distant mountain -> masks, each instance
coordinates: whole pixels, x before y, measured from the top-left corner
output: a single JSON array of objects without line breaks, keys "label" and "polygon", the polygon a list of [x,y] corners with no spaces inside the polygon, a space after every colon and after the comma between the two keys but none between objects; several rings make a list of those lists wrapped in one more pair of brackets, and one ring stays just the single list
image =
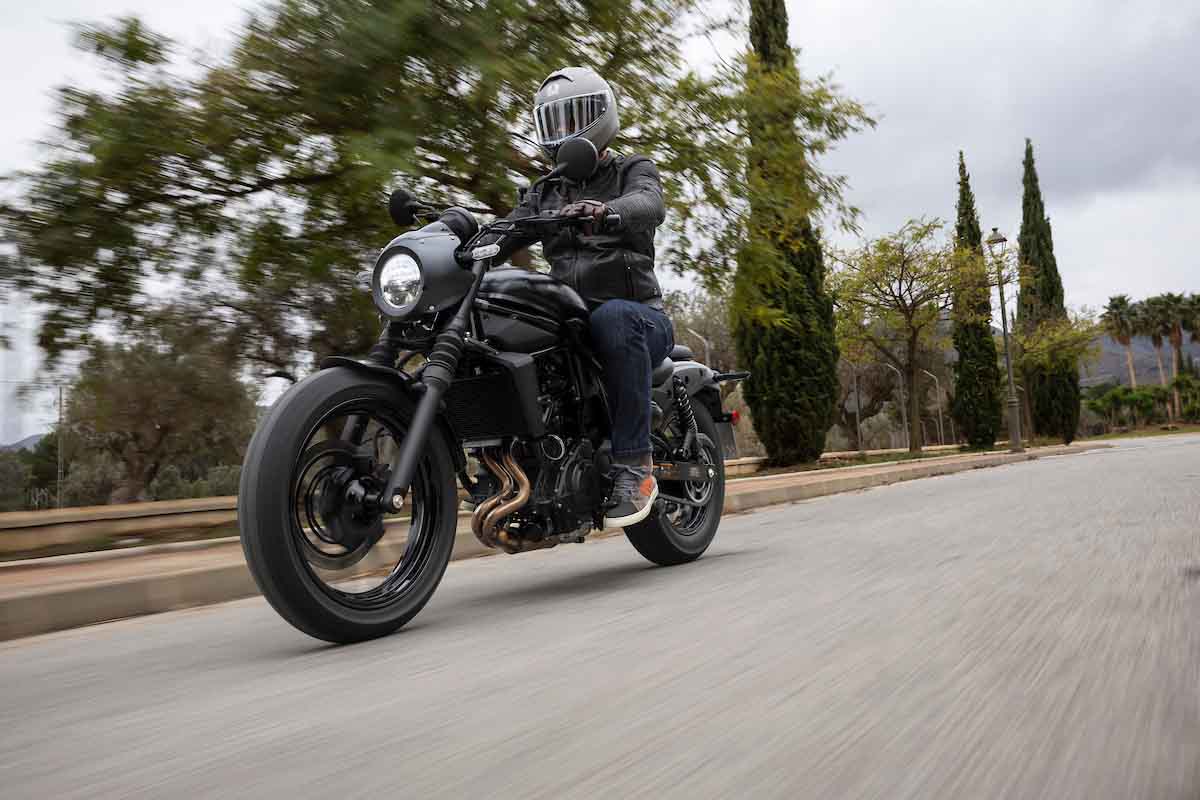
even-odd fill
[{"label": "distant mountain", "polygon": [[18,441],[7,445],[0,445],[0,451],[20,451],[24,450],[31,451],[36,447],[39,441],[43,438],[44,434],[34,434]]},{"label": "distant mountain", "polygon": [[[1106,378],[1124,385],[1130,384],[1124,347],[1107,336],[1102,336],[1100,342],[1101,352],[1098,358],[1080,369],[1082,377],[1090,383],[1103,383]],[[1135,372],[1139,385],[1159,385],[1159,377],[1155,352],[1149,337],[1135,337],[1132,342]],[[1171,381],[1171,361],[1174,354],[1169,344],[1164,344],[1162,355],[1163,368],[1167,381]],[[1185,340],[1183,349],[1185,356],[1190,353],[1194,359],[1200,360],[1200,344],[1189,342]]]},{"label": "distant mountain", "polygon": [[[1081,384],[1086,387],[1108,383],[1130,384],[1124,347],[1105,334],[1097,341],[1100,351],[1097,358],[1080,366]],[[1160,384],[1155,350],[1149,337],[1134,337],[1132,344],[1135,371],[1139,386]],[[1173,351],[1168,343],[1164,343],[1162,354],[1163,368],[1167,381],[1171,381],[1171,362]],[[1200,364],[1200,344],[1187,341],[1189,334],[1185,334],[1183,350],[1186,357],[1189,353],[1196,362]],[[1000,328],[993,326],[992,331],[997,343],[998,356],[1003,359],[1003,347]],[[957,351],[951,346],[944,351],[945,362],[950,365],[957,360]],[[939,325],[939,333],[949,338],[952,330],[950,323],[943,320]]]}]

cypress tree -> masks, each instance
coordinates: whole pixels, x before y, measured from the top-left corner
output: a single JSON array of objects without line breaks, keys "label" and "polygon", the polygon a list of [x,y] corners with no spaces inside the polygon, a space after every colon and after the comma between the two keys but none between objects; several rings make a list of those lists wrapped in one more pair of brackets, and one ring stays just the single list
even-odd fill
[{"label": "cypress tree", "polygon": [[961,255],[970,254],[971,260],[964,259],[965,266],[953,298],[953,340],[958,356],[954,369],[956,386],[950,412],[972,448],[986,448],[994,445],[1001,420],[1000,371],[995,343],[991,329],[990,285],[983,258],[982,234],[963,154],[960,150],[955,248]]},{"label": "cypress tree", "polygon": [[753,105],[747,116],[751,147],[748,167],[752,212],[745,245],[740,252],[734,286],[734,307],[757,310],[734,319],[735,341],[741,363],[753,373],[745,386],[745,396],[752,412],[755,429],[774,463],[816,460],[823,450],[826,433],[832,422],[838,384],[836,369],[838,359],[832,302],[825,290],[825,269],[819,237],[809,215],[814,206],[810,188],[794,180],[798,170],[794,161],[806,157],[795,126],[800,109],[800,84],[793,51],[788,44],[788,18],[784,0],[750,0],[750,44],[756,58],[748,70],[747,95]]},{"label": "cypress tree", "polygon": [[[1026,334],[1032,333],[1044,322],[1064,319],[1066,315],[1063,286],[1054,254],[1050,221],[1046,215],[1038,180],[1031,141],[1026,139],[1023,182],[1023,213],[1019,241],[1021,286],[1018,301],[1018,327]],[[1072,359],[1047,367],[1027,368],[1024,372],[1026,389],[1030,402],[1034,434],[1061,437],[1066,444],[1073,440],[1078,425],[1081,397],[1077,363]]]}]

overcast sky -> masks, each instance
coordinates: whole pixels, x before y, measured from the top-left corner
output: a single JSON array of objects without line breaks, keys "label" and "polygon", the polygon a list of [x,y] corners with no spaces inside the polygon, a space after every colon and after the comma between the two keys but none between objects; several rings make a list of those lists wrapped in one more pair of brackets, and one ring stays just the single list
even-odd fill
[{"label": "overcast sky", "polygon": [[[895,229],[911,216],[928,215],[954,220],[957,151],[965,151],[983,227],[998,226],[1014,240],[1020,223],[1023,138],[1032,138],[1069,306],[1101,306],[1112,293],[1125,292],[1136,298],[1164,291],[1200,291],[1200,265],[1195,238],[1200,201],[1200,2],[1088,0],[943,0],[808,0],[789,3],[792,42],[803,49],[802,66],[809,74],[833,72],[848,94],[868,104],[880,126],[847,142],[827,162],[851,180],[851,201],[863,209],[863,231],[870,236]],[[219,52],[229,40],[229,32],[255,4],[250,0],[46,0],[37,3],[3,0],[5,21],[0,33],[0,96],[6,116],[0,131],[0,174],[23,167],[38,153],[33,143],[51,125],[53,86],[95,80],[91,62],[72,53],[66,23],[134,12],[190,49]],[[0,413],[0,444],[41,427],[46,410],[13,416],[10,396]],[[36,367],[28,346],[0,356],[0,379],[28,379]],[[18,322],[22,311],[9,306],[0,318]]]}]

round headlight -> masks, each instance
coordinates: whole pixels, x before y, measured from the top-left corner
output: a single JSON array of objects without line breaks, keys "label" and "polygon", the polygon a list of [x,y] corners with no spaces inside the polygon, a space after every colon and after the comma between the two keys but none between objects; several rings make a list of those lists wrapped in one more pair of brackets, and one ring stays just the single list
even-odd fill
[{"label": "round headlight", "polygon": [[417,301],[422,287],[422,275],[418,262],[408,253],[400,252],[389,257],[379,268],[379,295],[382,302],[395,312],[405,311]]}]

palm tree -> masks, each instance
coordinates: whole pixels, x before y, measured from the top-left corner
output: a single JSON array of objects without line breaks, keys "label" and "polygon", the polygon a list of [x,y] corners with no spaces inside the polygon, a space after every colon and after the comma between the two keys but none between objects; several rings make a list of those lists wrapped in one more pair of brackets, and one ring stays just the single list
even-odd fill
[{"label": "palm tree", "polygon": [[1135,326],[1134,311],[1134,306],[1127,295],[1121,294],[1110,298],[1101,318],[1107,334],[1125,348],[1125,352],[1131,387],[1136,390],[1138,387],[1131,344]]},{"label": "palm tree", "polygon": [[[1166,388],[1168,384],[1163,364],[1162,353],[1167,327],[1167,316],[1161,302],[1161,297],[1149,297],[1135,306],[1135,329],[1138,334],[1148,336],[1155,350],[1157,369],[1161,386]],[[1168,417],[1170,417],[1170,404],[1168,404]]]},{"label": "palm tree", "polygon": [[1186,321],[1185,325],[1190,333],[1190,341],[1193,343],[1200,343],[1200,294],[1193,294],[1188,298],[1187,305]]},{"label": "palm tree", "polygon": [[[1183,336],[1185,325],[1189,322],[1190,304],[1188,300],[1184,295],[1175,293],[1165,293],[1161,298],[1166,326],[1166,332],[1173,351],[1172,366],[1172,380],[1177,379],[1183,358]],[[1173,396],[1176,416],[1180,416],[1182,412],[1182,406],[1178,388],[1174,387]]]}]

